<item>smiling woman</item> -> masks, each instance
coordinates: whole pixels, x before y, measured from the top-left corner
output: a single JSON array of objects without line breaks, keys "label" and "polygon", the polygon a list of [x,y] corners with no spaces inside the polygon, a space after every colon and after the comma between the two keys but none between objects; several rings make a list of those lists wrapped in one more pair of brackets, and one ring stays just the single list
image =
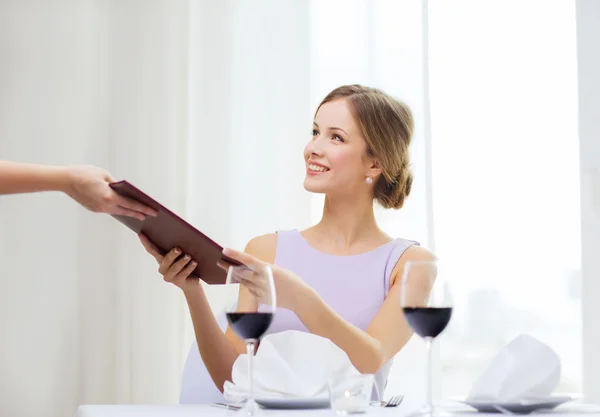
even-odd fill
[{"label": "smiling woman", "polygon": [[[409,166],[408,149],[413,131],[412,113],[406,105],[380,90],[359,85],[348,85],[337,88],[327,95],[318,107],[314,118],[313,135],[304,149],[306,172],[304,186],[307,191],[326,195],[321,221],[304,231],[290,230],[256,237],[249,242],[244,253],[227,249],[227,255],[249,266],[271,265],[279,308],[267,333],[295,330],[304,331],[328,338],[345,352],[356,369],[363,373],[377,374],[374,397],[382,397],[392,358],[403,348],[412,334],[404,319],[400,304],[400,275],[406,261],[434,258],[432,254],[412,240],[395,239],[380,231],[374,216],[374,201],[387,208],[401,209],[411,190],[412,176]],[[183,289],[189,307],[200,353],[216,386],[222,390],[225,381],[231,380],[231,370],[235,359],[246,351],[245,343],[229,328],[224,335],[214,319],[199,280],[190,273],[193,259],[176,248],[163,257],[148,241],[142,238],[145,248],[156,258],[165,279]],[[258,302],[247,285],[241,283],[237,308],[241,311],[255,308]]]},{"label": "smiling woman", "polygon": [[[307,191],[322,192],[323,182],[310,181],[311,177],[320,178],[319,174],[329,171],[336,165],[335,172],[323,177],[340,191],[364,181],[369,186],[377,179],[373,192],[374,198],[385,208],[401,208],[410,193],[412,182],[412,174],[409,168],[409,147],[414,128],[413,118],[410,109],[403,103],[390,97],[379,90],[355,85],[337,88],[325,98],[317,111],[314,122],[313,139],[305,148],[305,158],[307,162],[307,179],[304,184]],[[321,147],[330,147],[327,151],[328,161],[320,161]],[[334,124],[319,126],[320,120],[329,121]],[[361,169],[367,172],[366,177],[359,175]],[[347,126],[345,130],[338,126]]]}]

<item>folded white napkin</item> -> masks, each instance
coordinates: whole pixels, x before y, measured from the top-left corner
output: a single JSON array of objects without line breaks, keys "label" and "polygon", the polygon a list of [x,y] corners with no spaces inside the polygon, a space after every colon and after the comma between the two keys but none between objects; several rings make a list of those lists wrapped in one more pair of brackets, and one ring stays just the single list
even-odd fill
[{"label": "folded white napkin", "polygon": [[[328,339],[310,333],[297,331],[286,331],[278,333],[271,334],[262,339],[258,350],[253,360],[253,389],[255,398],[328,398],[328,380],[330,376],[343,377],[359,375],[358,371],[354,368],[345,352]],[[233,366],[232,373],[232,382],[226,381],[224,387],[224,394],[227,401],[238,402],[246,398],[248,389],[248,376],[247,355],[243,354],[238,357]]]},{"label": "folded white napkin", "polygon": [[554,350],[540,341],[528,335],[520,335],[503,347],[493,359],[489,365],[473,385],[468,397],[469,401],[486,401],[505,402],[544,398],[550,396],[558,384],[560,376],[560,359]]}]

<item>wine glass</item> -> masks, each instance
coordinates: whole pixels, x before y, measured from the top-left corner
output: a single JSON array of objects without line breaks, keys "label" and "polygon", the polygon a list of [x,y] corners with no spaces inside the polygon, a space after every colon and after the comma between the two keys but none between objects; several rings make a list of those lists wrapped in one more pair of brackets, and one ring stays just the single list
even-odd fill
[{"label": "wine glass", "polygon": [[402,279],[401,303],[406,321],[416,334],[424,339],[427,351],[426,402],[422,409],[412,414],[414,416],[441,416],[445,414],[435,409],[433,401],[432,382],[432,344],[434,340],[447,326],[451,318],[453,305],[449,288],[449,284],[439,261],[434,260],[430,261],[408,261],[405,266]]},{"label": "wine glass", "polygon": [[260,409],[254,400],[253,389],[253,372],[252,361],[256,345],[259,340],[267,331],[273,319],[276,308],[276,295],[272,271],[268,265],[253,265],[252,267],[242,266],[231,266],[228,270],[226,284],[240,284],[240,292],[247,291],[250,295],[250,301],[237,302],[233,305],[226,307],[226,316],[231,328],[239,337],[245,341],[247,349],[248,373],[248,396],[244,405],[238,412],[247,415],[254,416],[262,414]]}]

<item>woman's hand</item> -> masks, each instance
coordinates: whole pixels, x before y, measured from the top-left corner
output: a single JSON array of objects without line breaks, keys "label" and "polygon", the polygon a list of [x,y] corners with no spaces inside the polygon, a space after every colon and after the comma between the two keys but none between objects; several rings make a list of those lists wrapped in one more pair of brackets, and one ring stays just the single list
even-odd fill
[{"label": "woman's hand", "polygon": [[70,166],[66,167],[66,182],[65,193],[81,205],[92,212],[96,212],[134,217],[144,221],[145,215],[156,216],[156,211],[138,202],[120,195],[115,192],[109,185],[115,179],[105,170],[94,166],[84,165],[78,166]]},{"label": "woman's hand", "polygon": [[4,161],[0,161],[0,195],[7,194],[15,194],[48,191],[59,191],[63,192],[88,210],[94,212],[128,216],[143,220],[146,215],[157,216],[156,210],[118,194],[110,187],[110,183],[115,181],[107,170],[89,165],[51,166]]},{"label": "woman's hand", "polygon": [[[249,268],[248,273],[241,273],[236,278],[260,301],[263,296],[264,291],[261,285],[261,274],[254,272],[268,265],[272,270],[276,293],[277,302],[277,306],[294,311],[300,300],[307,294],[313,291],[298,275],[288,270],[277,265],[269,264],[260,260],[253,256],[243,252],[231,249],[224,249],[223,254],[240,262]],[[231,264],[224,261],[219,261],[218,266],[227,271]]]},{"label": "woman's hand", "polygon": [[146,236],[140,233],[138,236],[145,249],[149,253],[155,258],[159,265],[158,271],[163,277],[165,282],[169,282],[181,288],[184,292],[189,291],[197,290],[201,288],[198,277],[192,274],[197,264],[196,260],[192,260],[190,256],[186,254],[182,254],[180,248],[173,248],[167,254],[163,256],[155,245],[152,244]]}]

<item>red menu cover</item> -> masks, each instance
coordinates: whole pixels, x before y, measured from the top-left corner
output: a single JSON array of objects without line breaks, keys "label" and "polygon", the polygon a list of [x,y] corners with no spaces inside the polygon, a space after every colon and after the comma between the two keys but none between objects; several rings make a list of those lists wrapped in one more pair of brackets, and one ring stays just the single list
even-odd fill
[{"label": "red menu cover", "polygon": [[119,194],[137,201],[157,211],[157,216],[146,216],[144,221],[127,216],[113,215],[113,217],[135,232],[144,234],[164,255],[174,247],[179,247],[184,254],[188,254],[198,263],[193,273],[209,284],[225,284],[227,272],[216,265],[218,260],[224,260],[236,265],[240,263],[222,254],[223,247],[214,241],[142,191],[127,181],[120,181],[109,184],[111,188]]}]

